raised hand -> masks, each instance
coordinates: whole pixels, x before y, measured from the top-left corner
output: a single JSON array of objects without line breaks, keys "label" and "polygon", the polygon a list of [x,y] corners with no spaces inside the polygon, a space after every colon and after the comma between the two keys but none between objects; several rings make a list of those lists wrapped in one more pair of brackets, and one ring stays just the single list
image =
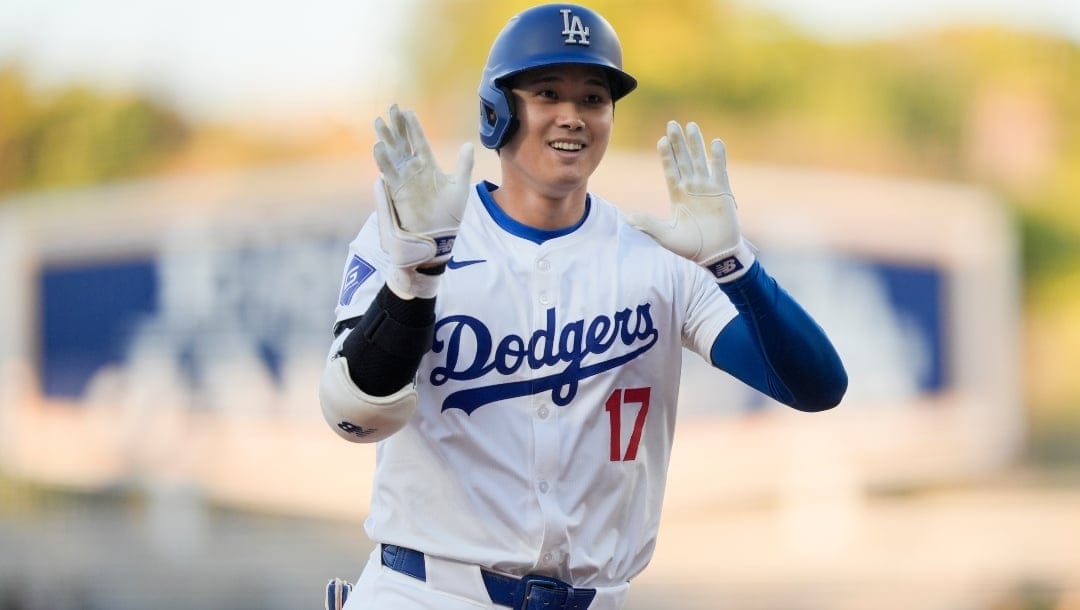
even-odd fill
[{"label": "raised hand", "polygon": [[707,151],[701,131],[696,123],[688,123],[685,132],[679,122],[669,121],[666,135],[660,138],[657,145],[665,175],[672,207],[672,218],[663,220],[644,213],[630,214],[628,219],[631,224],[649,235],[666,248],[707,268],[721,282],[731,281],[744,274],[754,260],[754,254],[743,239],[736,211],[737,205],[731,190],[726,167],[726,152],[722,140],[714,139],[711,143],[711,158]]},{"label": "raised hand", "polygon": [[465,143],[460,149],[454,175],[444,174],[440,169],[417,117],[413,111],[401,111],[396,104],[390,107],[386,121],[381,116],[374,121],[377,138],[372,153],[382,175],[376,186],[375,198],[380,230],[380,241],[397,270],[386,278],[390,288],[403,297],[433,297],[437,289],[440,266],[448,259],[465,209],[473,164],[472,143]]}]

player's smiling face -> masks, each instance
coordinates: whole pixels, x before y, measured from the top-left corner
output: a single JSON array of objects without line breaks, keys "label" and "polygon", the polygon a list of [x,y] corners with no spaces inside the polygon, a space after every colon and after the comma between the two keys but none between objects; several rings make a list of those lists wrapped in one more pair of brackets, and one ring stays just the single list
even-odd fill
[{"label": "player's smiling face", "polygon": [[529,71],[515,78],[513,89],[519,126],[513,137],[500,151],[503,169],[504,186],[512,180],[521,180],[531,189],[548,198],[563,198],[578,190],[584,191],[588,179],[598,166],[609,143],[613,118],[613,103],[606,76],[600,67],[575,65],[560,65]]}]

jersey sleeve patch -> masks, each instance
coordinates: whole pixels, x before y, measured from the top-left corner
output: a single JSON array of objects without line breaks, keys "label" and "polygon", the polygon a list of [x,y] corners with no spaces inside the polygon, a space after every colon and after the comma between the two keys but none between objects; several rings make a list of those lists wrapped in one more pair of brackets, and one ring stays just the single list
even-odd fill
[{"label": "jersey sleeve patch", "polygon": [[349,263],[347,271],[344,279],[339,302],[340,306],[345,306],[349,304],[356,291],[376,270],[373,266],[358,255],[353,255]]}]

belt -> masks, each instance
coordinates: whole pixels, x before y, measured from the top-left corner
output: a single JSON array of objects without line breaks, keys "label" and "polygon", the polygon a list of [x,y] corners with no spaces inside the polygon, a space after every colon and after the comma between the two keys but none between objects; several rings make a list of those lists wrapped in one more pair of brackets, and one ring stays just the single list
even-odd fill
[{"label": "belt", "polygon": [[[586,610],[596,594],[596,589],[575,588],[561,580],[539,575],[529,575],[519,578],[498,574],[481,569],[482,580],[493,603],[519,610],[543,609],[548,610]],[[422,581],[426,581],[426,569],[423,552],[395,545],[382,544],[381,559],[384,566]]]}]

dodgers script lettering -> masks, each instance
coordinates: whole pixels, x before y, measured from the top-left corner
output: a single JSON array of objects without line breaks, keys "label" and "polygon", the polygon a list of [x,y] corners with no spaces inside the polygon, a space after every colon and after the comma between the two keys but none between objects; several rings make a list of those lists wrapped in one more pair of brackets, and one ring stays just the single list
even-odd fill
[{"label": "dodgers script lettering", "polygon": [[[631,361],[647,351],[657,342],[659,333],[652,320],[649,303],[615,312],[612,316],[600,315],[587,322],[583,319],[569,322],[558,327],[554,307],[547,310],[545,327],[535,330],[528,338],[513,334],[494,340],[490,330],[481,320],[467,315],[446,316],[436,323],[432,352],[444,355],[444,365],[434,367],[430,376],[431,384],[438,386],[450,381],[477,380],[493,372],[499,375],[511,375],[524,366],[536,371],[552,369],[552,374],[527,380],[472,387],[452,393],[443,401],[442,410],[458,408],[470,414],[479,407],[496,401],[550,391],[554,405],[565,406],[575,398],[580,381]],[[474,350],[466,350],[463,346],[474,346]]]}]

